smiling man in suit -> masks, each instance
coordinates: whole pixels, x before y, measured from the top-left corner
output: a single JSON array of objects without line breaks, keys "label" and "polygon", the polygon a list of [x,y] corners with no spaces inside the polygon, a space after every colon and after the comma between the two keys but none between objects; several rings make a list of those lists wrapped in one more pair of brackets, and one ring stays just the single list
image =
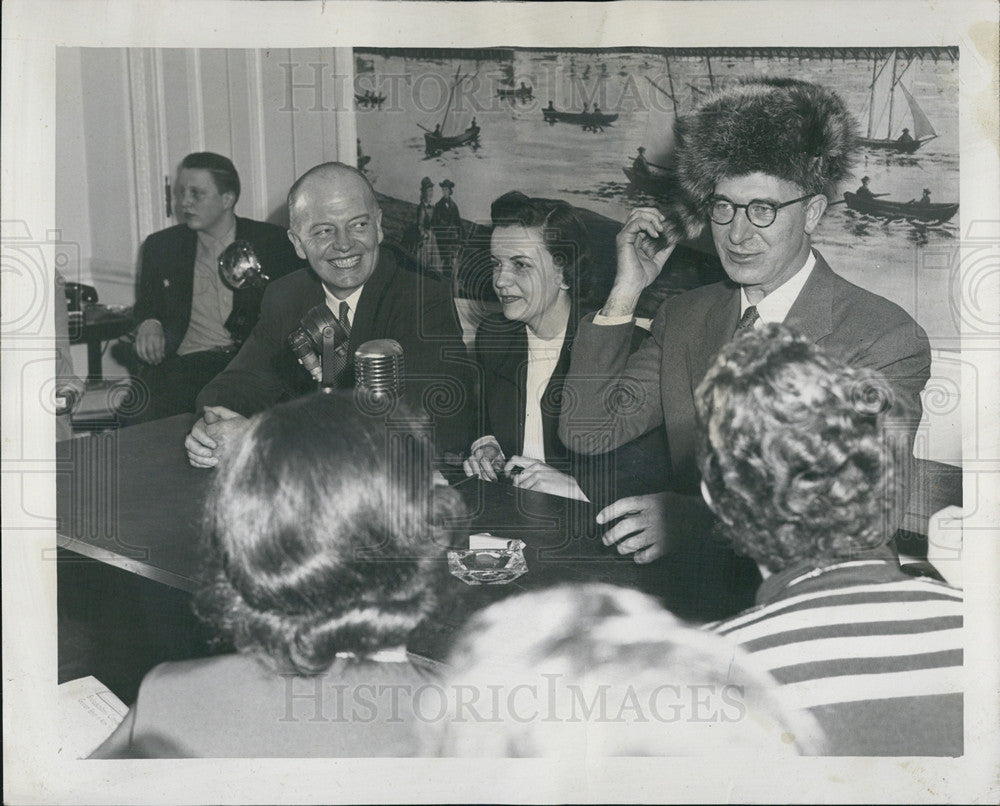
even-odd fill
[{"label": "smiling man in suit", "polygon": [[[692,115],[676,122],[674,161],[680,191],[666,211],[645,207],[633,210],[617,238],[618,260],[615,283],[601,311],[580,323],[566,386],[570,390],[561,416],[560,435],[566,445],[581,453],[602,453],[665,423],[672,476],[663,494],[625,498],[599,512],[598,523],[613,524],[604,535],[605,542],[644,564],[666,555],[665,584],[671,591],[670,604],[692,618],[713,618],[749,605],[760,578],[752,564],[740,562],[711,537],[715,522],[699,496],[700,476],[695,459],[697,432],[693,393],[719,349],[741,330],[783,321],[850,365],[880,370],[891,385],[893,449],[903,458],[912,457],[913,437],[921,416],[920,392],[929,376],[930,352],[925,332],[898,306],[837,276],[810,241],[838,184],[848,176],[854,147],[854,123],[838,95],[820,86],[788,78],[742,82],[714,94]],[[656,279],[679,237],[697,235],[707,221],[728,281],[698,288],[666,301],[653,320],[651,340],[631,357],[628,350],[638,295]]]},{"label": "smiling man in suit", "polygon": [[233,361],[198,396],[197,405],[201,415],[185,441],[189,459],[194,466],[209,467],[216,465],[222,451],[245,431],[250,416],[279,402],[317,389],[317,382],[299,362],[286,340],[309,311],[324,304],[348,336],[346,356],[333,385],[350,388],[354,383],[352,355],[362,343],[375,339],[393,339],[403,346],[407,397],[415,409],[428,408],[436,429],[436,443],[440,453],[461,452],[471,439],[473,406],[471,362],[467,359],[450,287],[422,273],[396,248],[383,243],[382,214],[370,182],[354,167],[332,161],[312,168],[294,183],[288,194],[290,226],[288,235],[297,252],[310,266],[267,286],[258,324]]},{"label": "smiling man in suit", "polygon": [[226,366],[257,321],[262,293],[259,287],[246,287],[235,292],[223,283],[218,271],[218,256],[237,239],[250,243],[266,275],[274,279],[301,266],[281,227],[235,216],[234,209],[240,195],[240,179],[232,162],[224,156],[209,152],[187,154],[180,166],[174,187],[178,224],[149,236],[142,245],[139,288],[134,309],[136,354],[144,364],[139,374],[149,396],[147,408],[134,421],[139,421],[193,411],[196,397],[201,388]]}]

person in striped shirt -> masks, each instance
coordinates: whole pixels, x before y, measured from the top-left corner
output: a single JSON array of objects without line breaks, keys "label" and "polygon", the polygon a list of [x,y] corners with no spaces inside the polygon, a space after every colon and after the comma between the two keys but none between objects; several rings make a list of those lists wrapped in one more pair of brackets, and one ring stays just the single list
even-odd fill
[{"label": "person in striped shirt", "polygon": [[879,373],[842,364],[783,325],[773,324],[743,334],[724,347],[695,393],[701,431],[699,458],[704,496],[733,547],[756,561],[764,578],[752,609],[706,627],[750,651],[780,682],[791,706],[809,709],[824,728],[830,755],[961,755],[963,751],[962,635],[963,607],[962,591],[932,579],[907,575],[888,548],[893,492],[898,481],[883,419],[893,400],[890,386]]}]

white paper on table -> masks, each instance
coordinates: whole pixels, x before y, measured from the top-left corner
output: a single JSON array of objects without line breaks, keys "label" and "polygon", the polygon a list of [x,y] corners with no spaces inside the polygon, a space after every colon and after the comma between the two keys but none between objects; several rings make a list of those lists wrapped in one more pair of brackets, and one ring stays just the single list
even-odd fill
[{"label": "white paper on table", "polygon": [[85,758],[103,743],[125,717],[129,709],[122,701],[93,675],[64,683],[58,686],[58,701],[61,724],[61,752],[73,758]]},{"label": "white paper on table", "polygon": [[497,537],[487,533],[478,533],[469,536],[469,550],[487,549],[492,550],[509,550],[513,551],[522,550],[526,544],[522,541],[518,539],[510,539]]}]

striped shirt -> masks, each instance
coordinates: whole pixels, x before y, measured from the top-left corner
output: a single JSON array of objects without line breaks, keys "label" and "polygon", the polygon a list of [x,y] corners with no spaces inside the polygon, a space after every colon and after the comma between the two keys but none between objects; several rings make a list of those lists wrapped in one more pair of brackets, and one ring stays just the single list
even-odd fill
[{"label": "striped shirt", "polygon": [[734,641],[771,671],[792,706],[809,709],[824,727],[830,755],[910,755],[957,756],[963,753],[963,592],[933,579],[908,576],[894,560],[868,559],[840,563],[816,569],[804,563],[767,578],[758,591],[757,606],[707,628]]}]

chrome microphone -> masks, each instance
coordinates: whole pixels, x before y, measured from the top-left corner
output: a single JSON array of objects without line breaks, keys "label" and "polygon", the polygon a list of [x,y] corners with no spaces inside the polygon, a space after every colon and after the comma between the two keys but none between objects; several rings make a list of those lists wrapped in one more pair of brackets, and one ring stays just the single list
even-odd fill
[{"label": "chrome microphone", "polygon": [[390,339],[376,339],[364,343],[355,351],[355,378],[357,388],[363,390],[372,397],[384,397],[398,398],[404,391],[405,366],[402,346],[397,341]]},{"label": "chrome microphone", "polygon": [[232,289],[237,290],[246,286],[255,287],[264,287],[270,279],[263,271],[259,260],[251,244],[244,240],[236,240],[221,253],[218,260],[218,267],[219,273],[224,282]]},{"label": "chrome microphone", "polygon": [[343,362],[341,366],[346,366],[346,351],[349,338],[340,323],[325,304],[320,304],[309,310],[300,321],[300,325],[288,335],[286,342],[303,366],[309,371],[313,378],[325,386],[332,386],[336,381],[333,370],[335,359],[335,353],[339,353]]}]

